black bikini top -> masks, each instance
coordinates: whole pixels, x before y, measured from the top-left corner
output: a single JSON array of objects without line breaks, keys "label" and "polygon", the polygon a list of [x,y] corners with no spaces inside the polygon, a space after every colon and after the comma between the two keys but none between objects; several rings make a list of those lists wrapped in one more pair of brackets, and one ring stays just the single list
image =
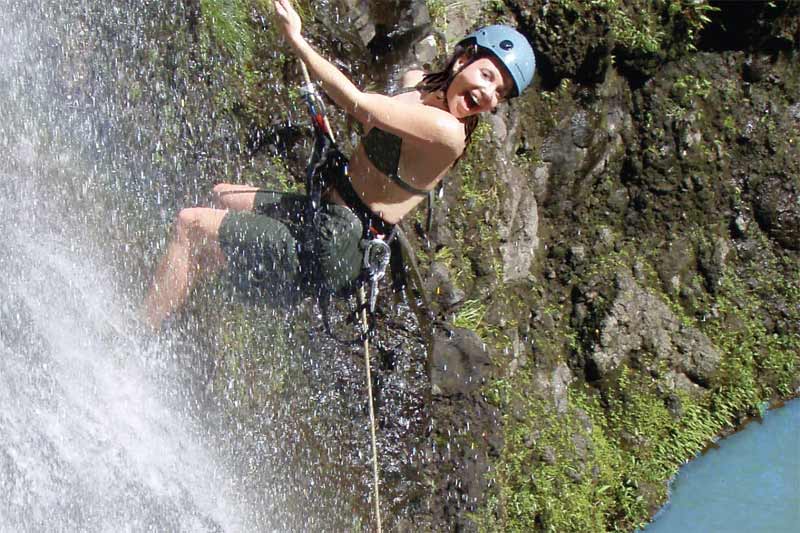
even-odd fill
[{"label": "black bikini top", "polygon": [[[392,133],[387,132],[377,127],[373,127],[363,139],[363,143],[367,157],[373,165],[403,189],[411,194],[425,196],[429,191],[415,187],[400,177],[398,172],[402,145],[402,138]],[[417,89],[411,87],[402,92],[406,92]]]}]

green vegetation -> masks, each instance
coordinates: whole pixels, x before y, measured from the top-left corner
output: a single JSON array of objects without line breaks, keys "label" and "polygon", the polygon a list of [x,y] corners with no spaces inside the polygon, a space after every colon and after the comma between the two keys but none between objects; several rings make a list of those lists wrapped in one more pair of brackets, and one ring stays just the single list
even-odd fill
[{"label": "green vegetation", "polygon": [[[641,53],[654,55],[660,53],[668,39],[675,39],[678,52],[692,52],[696,50],[696,42],[703,27],[711,21],[708,14],[720,10],[704,1],[670,0],[666,5],[666,13],[658,6],[663,6],[664,2],[651,2],[647,0],[635,1],[627,4],[613,0],[595,0],[592,4],[604,6],[611,14],[611,28],[619,44],[635,54]],[[664,29],[672,26],[672,35],[668,35]]]},{"label": "green vegetation", "polygon": [[454,326],[477,331],[481,325],[486,311],[486,305],[477,300],[468,300],[460,307],[453,320],[453,324]]},{"label": "green vegetation", "polygon": [[[770,332],[765,325],[765,311],[762,298],[785,297],[788,323],[800,324],[800,290],[796,283],[790,283],[791,273],[788,277],[772,275],[777,270],[765,268],[755,289],[749,287],[747,282],[733,273],[727,271],[721,281],[720,297],[716,300],[717,317],[706,321],[703,329],[727,355],[721,370],[721,391],[734,405],[753,408],[762,400],[791,394],[793,380],[800,365],[800,334],[789,332]],[[800,273],[796,268],[794,275],[797,280]]]},{"label": "green vegetation", "polygon": [[712,6],[706,1],[678,0],[671,0],[669,4],[668,11],[670,18],[680,19],[680,27],[685,33],[686,51],[696,51],[695,44],[699,36],[700,32],[711,20],[709,16],[712,13],[720,10],[719,8]]},{"label": "green vegetation", "polygon": [[[566,413],[555,413],[547,401],[528,396],[513,385],[505,385],[503,395],[525,412],[525,422],[513,422],[510,414],[504,418],[506,443],[501,460],[493,476],[500,489],[491,499],[484,513],[476,518],[483,531],[523,532],[538,531],[556,532],[624,530],[629,524],[627,516],[644,514],[645,510],[624,467],[624,458],[616,444],[594,420],[602,420],[602,409],[597,401],[588,399],[585,394],[573,391]],[[623,514],[620,510],[620,502],[627,508]]]},{"label": "green vegetation", "polygon": [[706,79],[699,78],[691,74],[687,74],[677,78],[673,86],[673,91],[677,99],[687,106],[692,105],[699,99],[703,99],[708,97],[711,91],[711,81]]},{"label": "green vegetation", "polygon": [[[477,220],[483,220],[486,212],[496,212],[500,205],[501,186],[494,175],[494,160],[480,147],[490,141],[491,127],[488,123],[481,121],[473,132],[472,141],[464,156],[458,163],[455,170],[446,178],[447,188],[456,187],[458,192],[447,216],[447,222],[454,234],[454,246],[445,246],[438,250],[430,259],[442,264],[447,268],[455,285],[462,289],[469,290],[475,281],[476,276],[469,259],[470,255],[489,255],[493,258],[497,256],[496,245],[499,239],[494,221],[478,224],[477,232],[471,233],[475,228],[468,229]],[[415,214],[419,222],[424,215],[424,211],[419,208]],[[417,258],[424,262],[427,259],[423,253],[419,253]],[[472,320],[460,319],[461,324],[470,324]]]},{"label": "green vegetation", "polygon": [[655,2],[648,0],[591,0],[587,2],[579,2],[575,0],[559,0],[556,4],[567,13],[572,13],[580,19],[587,19],[592,15],[605,14],[617,48],[630,56],[655,56],[664,55],[670,47],[675,55],[696,51],[696,43],[701,30],[711,21],[709,14],[720,10],[706,1],[674,0]]},{"label": "green vegetation", "polygon": [[217,43],[232,57],[239,63],[246,63],[252,58],[254,41],[253,31],[250,25],[249,12],[250,2],[243,0],[201,0],[200,4],[203,17],[211,34]]},{"label": "green vegetation", "polygon": [[611,29],[619,45],[637,53],[656,54],[660,51],[665,35],[663,28],[658,19],[658,14],[652,11],[649,5],[634,6],[638,9],[626,9],[623,4],[614,0],[594,0],[593,5],[605,7],[611,13]]},{"label": "green vegetation", "polygon": [[438,31],[443,32],[447,29],[447,2],[444,0],[426,0],[426,5],[433,25]]},{"label": "green vegetation", "polygon": [[[598,387],[586,384],[575,385],[570,391],[567,412],[555,414],[553,404],[530,394],[533,376],[525,371],[495,382],[486,389],[486,398],[504,409],[504,427],[506,444],[492,477],[498,488],[476,519],[484,531],[628,531],[645,523],[656,505],[666,498],[666,483],[682,464],[721,434],[732,429],[748,416],[757,416],[770,399],[790,395],[800,362],[800,336],[796,332],[770,333],[764,325],[764,302],[776,298],[785,298],[789,321],[800,322],[800,288],[787,281],[800,273],[792,265],[788,276],[774,274],[787,266],[776,257],[762,259],[763,273],[746,281],[731,269],[724,271],[714,304],[715,318],[698,320],[681,314],[681,306],[671,306],[687,326],[699,327],[709,336],[724,356],[717,376],[709,389],[691,392],[671,386],[666,362],[651,361],[645,366],[658,368],[658,373],[645,373],[623,366],[617,376]],[[626,254],[615,254],[589,269],[589,276],[605,275],[625,262]],[[648,279],[656,276],[646,268]],[[572,349],[583,349],[575,342]]]}]

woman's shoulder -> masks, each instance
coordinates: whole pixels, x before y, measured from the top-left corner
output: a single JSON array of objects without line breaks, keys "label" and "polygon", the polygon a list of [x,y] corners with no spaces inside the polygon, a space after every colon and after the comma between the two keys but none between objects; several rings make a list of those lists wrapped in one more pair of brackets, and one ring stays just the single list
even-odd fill
[{"label": "woman's shoulder", "polygon": [[426,73],[420,69],[411,69],[402,74],[400,81],[400,87],[404,88],[411,87],[415,87],[423,78]]}]

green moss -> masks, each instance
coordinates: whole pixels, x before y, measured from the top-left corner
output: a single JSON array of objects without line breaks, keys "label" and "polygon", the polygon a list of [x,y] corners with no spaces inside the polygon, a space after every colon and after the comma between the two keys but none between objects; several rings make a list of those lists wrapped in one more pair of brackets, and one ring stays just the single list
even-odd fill
[{"label": "green moss", "polygon": [[792,384],[800,366],[800,335],[797,331],[769,332],[765,324],[765,302],[779,297],[785,299],[789,323],[800,324],[800,289],[786,277],[774,274],[775,270],[765,267],[765,272],[754,288],[729,270],[721,279],[720,295],[716,301],[717,316],[703,323],[703,330],[727,356],[720,373],[720,390],[734,407],[755,409],[759,402],[776,395],[784,396],[791,393]]},{"label": "green moss", "polygon": [[250,24],[248,10],[250,6],[250,2],[246,0],[201,0],[200,4],[202,15],[208,29],[215,40],[225,51],[241,63],[248,61],[252,57],[253,47],[253,34]]},{"label": "green moss", "polygon": [[625,487],[630,483],[624,476],[623,459],[613,441],[608,438],[601,427],[584,423],[592,412],[601,410],[580,393],[573,394],[567,413],[555,413],[549,403],[526,395],[518,388],[510,385],[503,389],[503,394],[511,397],[526,412],[526,421],[521,423],[508,416],[504,419],[506,442],[501,461],[494,474],[494,480],[499,488],[483,512],[476,519],[482,531],[527,532],[533,531],[574,532],[613,530],[620,496],[632,492]]}]

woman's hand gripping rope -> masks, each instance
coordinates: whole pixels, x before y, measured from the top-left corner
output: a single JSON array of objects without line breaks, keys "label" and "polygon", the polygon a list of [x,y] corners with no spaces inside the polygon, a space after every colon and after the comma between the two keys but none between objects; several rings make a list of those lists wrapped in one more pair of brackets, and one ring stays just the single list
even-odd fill
[{"label": "woman's hand gripping rope", "polygon": [[[300,58],[300,64],[305,85],[301,89],[301,93],[308,104],[312,120],[327,134],[331,141],[336,142],[324,109],[324,105],[313,84],[307,67],[304,61]],[[282,31],[291,45],[295,48],[303,41],[302,32],[302,19],[289,0],[274,0],[273,3],[278,21]]]},{"label": "woman's hand gripping rope", "polygon": [[282,30],[286,37],[293,46],[300,40],[302,40],[302,22],[301,18],[289,0],[274,0],[273,4],[275,9],[276,14]]}]

